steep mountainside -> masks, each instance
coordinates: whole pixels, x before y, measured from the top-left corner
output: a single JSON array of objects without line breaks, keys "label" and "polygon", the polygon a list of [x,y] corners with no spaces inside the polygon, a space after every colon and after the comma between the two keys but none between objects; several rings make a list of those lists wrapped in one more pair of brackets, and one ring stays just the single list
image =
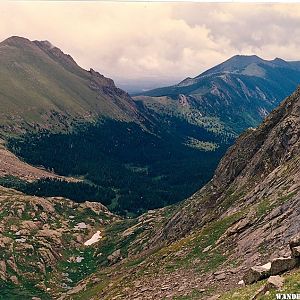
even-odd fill
[{"label": "steep mountainside", "polygon": [[[272,202],[268,197],[276,197],[280,198],[280,190],[282,195],[294,192],[298,189],[298,174],[300,170],[299,160],[300,126],[299,128],[300,108],[300,91],[299,89],[289,97],[274,111],[268,116],[261,126],[256,129],[250,129],[240,136],[234,146],[231,147],[220,163],[211,182],[196,194],[186,203],[184,208],[185,212],[180,211],[181,217],[175,217],[170,221],[172,230],[176,231],[177,226],[174,226],[178,219],[178,228],[182,227],[180,224],[184,224],[184,228],[188,230],[204,221],[201,216],[203,214],[207,215],[207,211],[214,210],[218,206],[219,213],[223,213],[224,205],[224,201],[232,198],[233,203],[226,203],[227,207],[232,204],[237,205],[244,205],[237,200],[245,201],[245,204],[252,204],[263,199],[268,202]],[[188,226],[187,219],[191,226]],[[178,236],[178,232],[173,235]]]},{"label": "steep mountainside", "polygon": [[[106,287],[91,283],[90,278],[81,282],[81,290],[76,299],[96,299],[101,295],[102,299],[226,299],[251,300],[265,281],[246,287],[238,287],[249,268],[255,265],[264,265],[271,261],[270,267],[277,264],[277,270],[272,269],[275,275],[290,269],[289,263],[294,260],[290,256],[289,240],[299,233],[300,165],[300,88],[267,117],[261,126],[247,131],[239,137],[235,145],[231,147],[220,163],[211,182],[190,198],[178,206],[172,216],[167,218],[162,228],[150,229],[152,238],[148,241],[148,250],[136,257],[130,257],[122,263],[108,270],[101,270],[92,276],[101,278],[109,272],[110,285]],[[298,293],[300,272],[297,268],[284,275],[286,279],[280,293]],[[274,299],[276,291],[272,291],[259,299]]]},{"label": "steep mountainside", "polygon": [[[46,41],[32,41],[18,37],[12,37],[0,43],[0,136],[6,141],[0,166],[10,166],[1,172],[0,184],[34,195],[45,196],[64,196],[80,202],[87,199],[101,201],[114,211],[123,214],[135,214],[177,202],[191,195],[210,179],[219,160],[233,140],[232,136],[213,130],[208,131],[200,124],[183,119],[178,116],[162,117],[139,107],[128,94],[116,87],[111,79],[106,78],[93,70],[87,71],[78,66],[72,58]],[[55,180],[40,180],[35,183],[20,182],[16,176],[26,180],[46,178],[36,169],[30,168],[28,164],[48,171],[49,177],[57,178],[53,173],[66,177],[72,176],[84,181],[85,185],[68,184]],[[21,163],[14,155],[26,162],[24,172],[16,171],[13,165]],[[83,198],[83,191],[78,194],[79,186],[89,193]],[[185,174],[191,174],[188,178]]]},{"label": "steep mountainside", "polygon": [[59,49],[53,46],[48,42],[32,41],[19,37],[11,37],[0,43],[0,95],[1,111],[0,124],[3,132],[13,129],[23,131],[27,128],[52,128],[58,130],[66,130],[77,122],[96,120],[100,117],[109,117],[119,120],[130,121],[137,120],[139,116],[135,104],[127,93],[117,88],[111,79],[106,78],[93,70],[87,71],[78,66],[71,56],[65,54]]},{"label": "steep mountainside", "polygon": [[235,56],[220,64],[194,78],[187,78],[178,84],[173,86],[160,88],[146,92],[134,98],[148,109],[166,114],[178,114],[188,119],[208,124],[209,129],[212,123],[209,119],[214,118],[214,123],[224,128],[223,130],[232,133],[240,133],[247,128],[252,127],[256,127],[268,114],[274,108],[287,96],[294,90],[299,83],[299,79],[300,71],[298,62],[288,62],[277,58],[271,61],[267,61],[255,56]]}]

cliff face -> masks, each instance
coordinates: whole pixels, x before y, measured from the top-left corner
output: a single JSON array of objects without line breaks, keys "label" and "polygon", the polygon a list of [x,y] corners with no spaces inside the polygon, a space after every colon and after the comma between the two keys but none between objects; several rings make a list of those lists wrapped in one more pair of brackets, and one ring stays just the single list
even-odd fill
[{"label": "cliff face", "polygon": [[300,91],[299,89],[289,97],[274,111],[269,115],[261,126],[255,130],[250,130],[240,137],[235,145],[230,149],[222,160],[217,169],[214,177],[213,184],[217,186],[229,184],[236,179],[239,184],[246,183],[248,180],[257,178],[259,180],[264,176],[270,173],[276,168],[287,162],[291,159],[299,155],[299,143],[300,127],[299,123],[300,115],[299,102]]}]

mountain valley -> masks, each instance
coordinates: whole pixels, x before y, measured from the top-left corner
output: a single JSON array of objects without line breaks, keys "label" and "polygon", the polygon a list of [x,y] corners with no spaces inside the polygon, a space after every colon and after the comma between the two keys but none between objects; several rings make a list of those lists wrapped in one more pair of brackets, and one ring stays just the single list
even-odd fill
[{"label": "mountain valley", "polygon": [[[1,78],[0,83],[1,93],[0,97],[2,120],[0,136],[5,142],[6,149],[30,164],[44,168],[61,176],[77,178],[91,185],[85,189],[94,189],[94,200],[99,200],[98,190],[102,190],[103,197],[102,202],[115,212],[125,215],[138,215],[147,210],[164,206],[183,200],[204,185],[210,178],[219,160],[234,140],[233,136],[206,130],[201,124],[194,123],[178,116],[162,117],[139,108],[136,102],[125,92],[117,88],[111,80],[93,70],[87,71],[78,66],[71,56],[66,54],[46,41],[40,42],[12,36],[0,44],[0,52]],[[60,184],[62,193],[55,193],[48,182],[41,181],[34,186],[26,186],[26,181],[20,183],[17,178],[8,177],[1,181],[8,187],[39,196],[63,196],[79,200],[76,194],[76,184],[53,183],[56,187]],[[182,176],[189,172],[191,177]]]},{"label": "mountain valley", "polygon": [[[267,276],[245,286],[245,278],[252,266],[262,266],[277,260],[293,259],[289,243],[299,232],[300,160],[300,88],[295,89],[300,81],[300,64],[279,59],[267,61],[255,56],[236,56],[194,78],[188,78],[177,85],[150,91],[133,97],[115,86],[112,80],[91,69],[87,71],[78,66],[72,58],[48,42],[32,41],[18,37],[12,37],[0,43],[0,261],[0,299],[78,299],[82,300],[153,299],[210,299],[253,299],[259,289],[267,284]],[[285,278],[282,292],[298,292],[300,272],[296,263],[292,268],[284,266],[284,271],[276,273]],[[274,299],[276,291],[271,289],[261,299]]]}]

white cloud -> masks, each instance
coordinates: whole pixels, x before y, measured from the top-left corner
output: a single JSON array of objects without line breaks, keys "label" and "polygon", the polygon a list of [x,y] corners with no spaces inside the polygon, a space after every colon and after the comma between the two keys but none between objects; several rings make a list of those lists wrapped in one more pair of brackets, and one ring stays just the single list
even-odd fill
[{"label": "white cloud", "polygon": [[113,78],[128,78],[137,79],[145,77],[181,79],[188,76],[195,76],[203,71],[235,54],[256,54],[265,58],[281,57],[285,59],[300,59],[300,4],[221,4],[189,3],[119,3],[97,2],[23,2],[1,2],[0,13],[0,39],[4,39],[12,35],[19,35],[31,39],[48,40],[66,52],[70,53],[80,65],[86,68],[92,67]]}]

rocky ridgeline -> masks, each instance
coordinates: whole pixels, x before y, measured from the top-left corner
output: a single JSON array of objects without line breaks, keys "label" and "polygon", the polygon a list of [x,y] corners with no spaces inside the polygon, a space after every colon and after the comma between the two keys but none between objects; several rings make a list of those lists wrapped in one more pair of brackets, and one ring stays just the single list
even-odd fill
[{"label": "rocky ridgeline", "polygon": [[281,257],[275,258],[269,262],[263,265],[259,266],[254,266],[249,269],[245,274],[243,278],[243,282],[247,285],[252,284],[258,281],[268,278],[266,285],[260,288],[251,300],[257,299],[259,297],[267,293],[271,289],[278,289],[282,288],[284,279],[278,275],[282,274],[295,268],[300,266],[300,234],[298,234],[290,240],[289,245],[291,253],[291,256],[287,257]]}]

